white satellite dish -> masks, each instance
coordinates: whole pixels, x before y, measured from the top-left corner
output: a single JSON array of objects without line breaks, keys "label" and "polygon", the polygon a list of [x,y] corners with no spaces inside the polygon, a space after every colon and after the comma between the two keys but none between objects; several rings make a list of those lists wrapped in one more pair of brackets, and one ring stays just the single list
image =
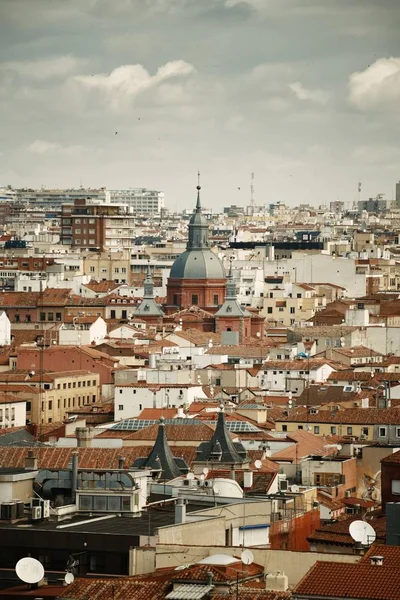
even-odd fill
[{"label": "white satellite dish", "polygon": [[26,557],[19,560],[16,565],[15,570],[17,575],[19,579],[26,583],[31,584],[37,583],[43,579],[44,575],[44,569],[42,564],[37,560],[30,557]]},{"label": "white satellite dish", "polygon": [[209,472],[209,468],[205,467],[204,469],[203,467],[202,473],[206,476],[207,476]]},{"label": "white satellite dish", "polygon": [[190,472],[188,472],[186,476],[186,479],[189,480],[193,480],[195,478],[194,473]]},{"label": "white satellite dish", "polygon": [[262,463],[261,460],[256,460],[254,463],[254,465],[256,469],[260,469],[262,467]]},{"label": "white satellite dish", "polygon": [[75,578],[73,574],[74,573],[67,572],[64,579],[65,583],[68,585],[73,583]]},{"label": "white satellite dish", "polygon": [[249,550],[244,550],[241,554],[241,560],[244,565],[249,565],[253,563],[254,561],[254,557],[253,553]]},{"label": "white satellite dish", "polygon": [[373,527],[368,523],[364,521],[360,520],[356,520],[350,524],[349,528],[349,532],[354,541],[361,543],[363,545],[371,545],[375,541],[376,537],[376,533]]}]

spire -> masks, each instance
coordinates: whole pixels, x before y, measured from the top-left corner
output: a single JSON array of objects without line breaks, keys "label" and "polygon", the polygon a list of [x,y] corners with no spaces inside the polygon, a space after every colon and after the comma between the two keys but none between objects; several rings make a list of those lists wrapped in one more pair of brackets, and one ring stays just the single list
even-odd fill
[{"label": "spire", "polygon": [[197,192],[197,198],[195,210],[189,222],[189,233],[188,237],[187,250],[200,250],[209,248],[209,226],[206,218],[202,214],[202,210],[200,198],[200,192],[201,188],[200,183],[200,174],[198,171],[198,185],[196,186]]},{"label": "spire", "polygon": [[182,472],[176,463],[166,437],[165,430],[165,420],[162,416],[160,419],[157,437],[154,445],[150,453],[146,459],[137,459],[133,465],[142,468],[148,468],[156,470],[161,469],[161,473],[160,478],[164,480],[170,480],[182,475]]},{"label": "spire", "polygon": [[230,261],[230,265],[229,270],[227,277],[226,294],[226,298],[228,299],[232,299],[236,300],[237,299],[236,290],[236,286],[235,282],[233,278],[232,262],[232,258]]},{"label": "spire", "polygon": [[154,296],[154,282],[152,277],[150,265],[150,261],[148,261],[146,279],[145,277],[144,284],[144,298],[153,298]]},{"label": "spire", "polygon": [[200,183],[200,173],[198,170],[198,177],[197,192],[196,213],[197,211],[197,213],[201,212],[201,208],[200,193],[201,188]]},{"label": "spire", "polygon": [[223,405],[221,405],[214,434],[209,442],[202,442],[199,446],[195,462],[213,462],[217,461],[224,464],[237,464],[248,462],[245,450],[241,443],[235,444],[232,440],[227,429],[225,422],[225,415]]}]

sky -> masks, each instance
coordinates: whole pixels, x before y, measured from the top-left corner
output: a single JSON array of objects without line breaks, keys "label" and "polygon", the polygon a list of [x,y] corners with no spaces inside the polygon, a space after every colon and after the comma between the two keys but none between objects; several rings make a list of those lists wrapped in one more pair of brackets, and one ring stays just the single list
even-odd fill
[{"label": "sky", "polygon": [[336,199],[350,204],[356,199],[358,182],[362,182],[362,199],[385,193],[390,200],[400,176],[400,0],[0,0],[0,185],[19,187],[145,187],[164,190],[166,206],[174,211],[191,207],[195,201],[198,170],[201,174],[203,205],[216,210],[231,204],[248,205],[250,196],[250,177],[254,171],[255,202],[260,205],[281,201],[293,206],[306,202],[320,206]]}]

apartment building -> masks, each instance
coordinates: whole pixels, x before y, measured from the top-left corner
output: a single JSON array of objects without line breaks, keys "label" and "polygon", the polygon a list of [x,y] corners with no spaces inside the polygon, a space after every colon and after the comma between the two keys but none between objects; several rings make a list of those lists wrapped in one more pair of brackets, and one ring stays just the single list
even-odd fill
[{"label": "apartment building", "polygon": [[125,204],[133,213],[143,215],[161,215],[161,213],[164,208],[164,192],[142,188],[131,188],[123,190],[109,190],[110,200],[111,204]]}]

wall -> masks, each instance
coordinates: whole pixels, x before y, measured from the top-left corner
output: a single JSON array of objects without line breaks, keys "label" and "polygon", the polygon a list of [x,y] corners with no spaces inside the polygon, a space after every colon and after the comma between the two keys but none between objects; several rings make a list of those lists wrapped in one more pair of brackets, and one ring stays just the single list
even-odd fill
[{"label": "wall", "polygon": [[225,541],[225,517],[213,517],[211,518],[205,518],[199,521],[163,527],[158,530],[158,543],[163,544],[171,544],[190,545],[195,540],[205,546],[220,545],[224,545]]},{"label": "wall", "polygon": [[22,401],[10,402],[4,402],[0,403],[0,428],[5,426],[20,427],[24,427],[26,424],[26,402],[21,400]]},{"label": "wall", "polygon": [[[330,553],[300,552],[251,548],[255,558],[254,563],[264,565],[264,573],[274,573],[279,570],[283,571],[288,576],[290,588],[296,585],[314,564],[318,560],[348,563],[356,563],[360,557],[353,555],[343,555]],[[232,556],[238,556],[242,548],[218,546],[202,547],[190,545],[185,546],[177,545],[167,545],[157,544],[155,555],[156,568],[170,568],[185,564],[194,563],[213,554],[226,554]],[[152,566],[152,561],[146,557],[140,557],[148,550],[136,549],[134,556],[132,548],[130,555],[130,567],[149,568],[148,563]],[[128,574],[133,575],[152,571],[137,571],[131,570]]]}]

